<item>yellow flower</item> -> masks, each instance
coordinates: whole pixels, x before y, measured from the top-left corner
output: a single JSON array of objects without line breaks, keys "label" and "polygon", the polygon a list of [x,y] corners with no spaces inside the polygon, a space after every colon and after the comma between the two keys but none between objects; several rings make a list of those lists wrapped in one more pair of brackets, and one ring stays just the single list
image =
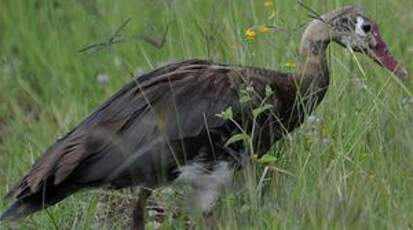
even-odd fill
[{"label": "yellow flower", "polygon": [[272,7],[273,5],[273,1],[271,0],[266,0],[264,4],[265,7]]},{"label": "yellow flower", "polygon": [[296,67],[296,63],[292,61],[287,61],[289,62],[285,63],[285,66],[289,68],[295,68]]},{"label": "yellow flower", "polygon": [[254,30],[248,29],[245,34],[247,40],[251,40],[250,41],[255,39],[257,34]]},{"label": "yellow flower", "polygon": [[262,26],[257,30],[261,33],[271,32],[270,31],[272,30],[268,27],[266,26]]}]

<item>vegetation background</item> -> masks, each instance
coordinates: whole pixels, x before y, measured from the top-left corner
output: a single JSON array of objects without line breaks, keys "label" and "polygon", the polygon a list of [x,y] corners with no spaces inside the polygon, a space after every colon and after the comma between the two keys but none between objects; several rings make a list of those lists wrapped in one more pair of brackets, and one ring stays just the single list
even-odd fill
[{"label": "vegetation background", "polygon": [[[84,1],[32,0],[26,1],[0,0],[0,194],[4,194],[29,169],[31,165],[56,138],[66,133],[101,103],[135,75],[155,68],[169,62],[198,57],[228,63],[253,65],[293,72],[301,34],[309,19],[308,12],[292,0],[164,0]],[[217,209],[221,229],[413,229],[413,82],[401,82],[367,58],[353,55],[334,44],[329,51],[332,81],[330,88],[323,103],[301,128],[277,144],[268,157],[257,161],[246,173],[242,173],[221,199]],[[113,191],[100,189],[76,194],[46,211],[34,215],[16,224],[0,223],[1,229],[124,229],[128,224],[129,207],[137,193],[131,190]],[[377,22],[392,52],[413,73],[413,0],[383,0],[306,0],[306,4],[321,13],[349,4],[359,4]],[[186,215],[181,191],[164,189],[155,194],[155,201],[167,210],[160,225],[152,216],[149,228],[182,229],[199,221]],[[283,31],[258,33],[248,41],[244,32],[261,25],[273,25],[283,28]],[[0,210],[4,210],[9,202],[0,201]]]}]

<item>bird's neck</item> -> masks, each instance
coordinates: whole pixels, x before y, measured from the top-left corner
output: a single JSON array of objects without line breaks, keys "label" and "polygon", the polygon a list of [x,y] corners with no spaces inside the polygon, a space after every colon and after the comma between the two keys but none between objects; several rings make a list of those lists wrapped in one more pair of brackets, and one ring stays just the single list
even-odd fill
[{"label": "bird's neck", "polygon": [[329,74],[327,58],[327,48],[331,40],[331,37],[327,25],[323,22],[319,20],[313,20],[306,29],[303,35],[299,52],[298,68],[294,79],[297,86],[299,95],[305,102],[309,102],[311,107],[316,105],[323,99],[329,84]]}]

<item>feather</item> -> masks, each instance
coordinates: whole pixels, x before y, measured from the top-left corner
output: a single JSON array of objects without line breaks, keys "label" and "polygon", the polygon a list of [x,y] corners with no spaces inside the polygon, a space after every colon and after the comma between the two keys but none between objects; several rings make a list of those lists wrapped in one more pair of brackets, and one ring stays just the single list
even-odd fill
[{"label": "feather", "polygon": [[[248,82],[259,92],[263,92],[266,85],[279,78],[279,85],[287,83],[277,72],[249,67],[221,65],[202,60],[190,60],[184,62],[170,64],[138,77],[125,86],[65,136],[54,143],[34,165],[29,173],[8,193],[8,197],[13,197],[17,199],[16,203],[4,214],[6,218],[20,217],[43,208],[39,203],[54,204],[73,192],[83,188],[107,185],[119,188],[134,185],[158,184],[172,180],[176,177],[176,168],[194,158],[202,148],[211,146],[211,141],[219,148],[225,144],[224,135],[230,135],[234,127],[231,123],[216,116],[230,106],[237,115],[251,110],[240,102],[239,88]],[[45,191],[49,195],[45,197],[38,195]],[[274,86],[279,90],[289,90],[279,86]],[[50,191],[59,194],[57,199]],[[257,94],[256,100],[264,97]],[[287,96],[280,92],[276,93],[280,96]],[[263,146],[263,151],[270,146]]]}]

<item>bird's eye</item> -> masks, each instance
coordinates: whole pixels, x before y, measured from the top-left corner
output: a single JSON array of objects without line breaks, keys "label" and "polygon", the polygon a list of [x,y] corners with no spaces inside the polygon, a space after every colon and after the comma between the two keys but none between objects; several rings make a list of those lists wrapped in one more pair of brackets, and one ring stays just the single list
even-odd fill
[{"label": "bird's eye", "polygon": [[364,24],[366,25],[362,25],[362,28],[363,32],[368,33],[371,31],[371,25],[369,24]]}]

